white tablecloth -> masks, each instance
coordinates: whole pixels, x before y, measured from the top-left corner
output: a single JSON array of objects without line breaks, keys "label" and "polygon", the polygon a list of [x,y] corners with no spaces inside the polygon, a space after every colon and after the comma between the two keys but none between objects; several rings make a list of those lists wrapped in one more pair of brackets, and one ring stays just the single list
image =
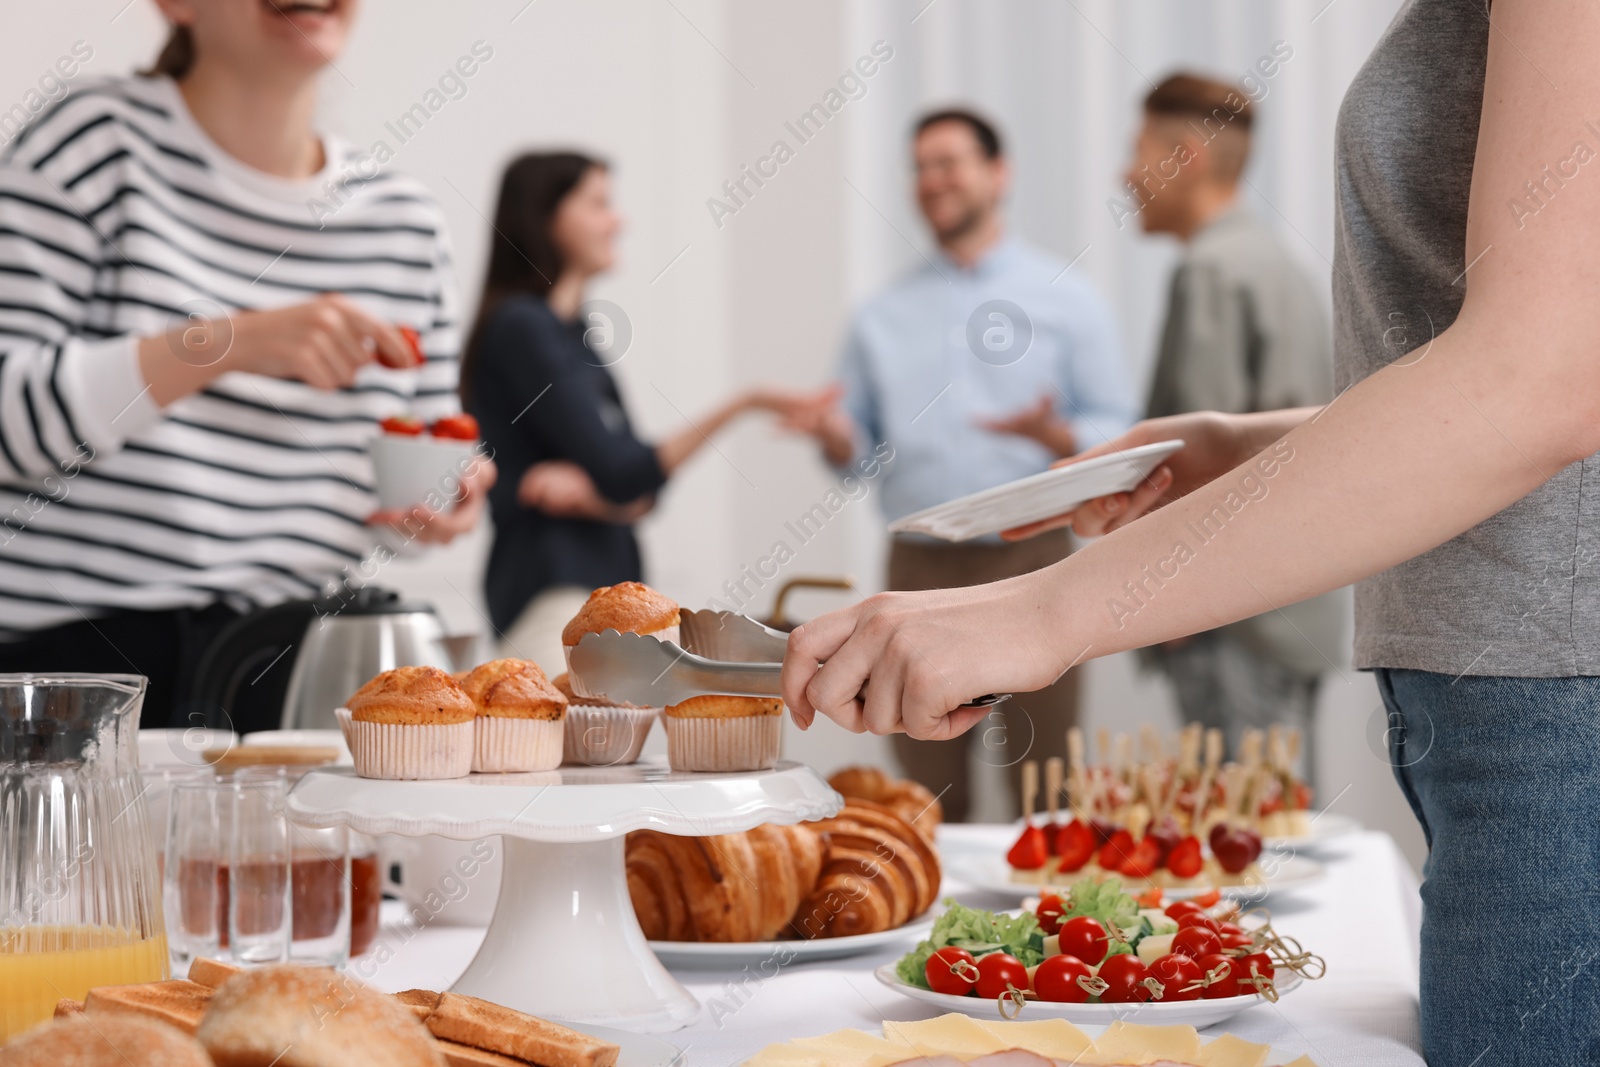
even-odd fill
[{"label": "white tablecloth", "polygon": [[[1322,1067],[1380,1067],[1423,1064],[1418,1048],[1417,973],[1420,907],[1417,881],[1390,836],[1366,831],[1328,844],[1315,856],[1327,865],[1327,879],[1269,901],[1275,926],[1327,960],[1327,977],[1305,984],[1281,1003],[1255,1007],[1207,1033],[1230,1032],[1292,1056],[1306,1053]],[[939,1012],[883,988],[870,972],[902,955],[908,944],[891,950],[847,960],[790,964],[769,980],[737,970],[680,970],[675,972],[706,1008],[697,1024],[663,1037],[685,1050],[692,1067],[731,1067],[768,1043],[849,1027],[876,1030],[884,1019],[919,1019]],[[385,991],[446,987],[465,970],[482,939],[483,929],[434,926],[415,931],[403,944],[399,928],[386,928],[396,954],[379,968],[373,983]],[[979,845],[1003,849],[1016,831],[1010,827],[944,827],[940,844],[950,850]],[[994,908],[1015,907],[1017,900],[977,891],[947,878],[943,893],[966,903]],[[386,903],[386,915],[400,916],[399,906]]]}]

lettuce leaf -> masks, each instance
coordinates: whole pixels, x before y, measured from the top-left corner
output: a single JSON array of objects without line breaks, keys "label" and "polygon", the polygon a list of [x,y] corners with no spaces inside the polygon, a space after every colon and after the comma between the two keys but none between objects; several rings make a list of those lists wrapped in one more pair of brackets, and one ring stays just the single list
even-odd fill
[{"label": "lettuce leaf", "polygon": [[1081,915],[1095,918],[1107,927],[1114,923],[1119,929],[1129,932],[1140,924],[1139,907],[1136,898],[1122,891],[1121,882],[1115,878],[1107,878],[1101,882],[1089,877],[1080,880],[1072,886],[1062,921]]},{"label": "lettuce leaf", "polygon": [[938,949],[952,945],[966,950],[977,958],[1000,950],[1014,956],[1026,966],[1034,966],[1043,960],[1044,935],[1035,915],[1029,911],[1014,915],[1000,914],[964,906],[950,898],[942,902],[947,910],[936,920],[929,937],[897,963],[896,972],[903,982],[927,989],[925,968],[928,958]]}]

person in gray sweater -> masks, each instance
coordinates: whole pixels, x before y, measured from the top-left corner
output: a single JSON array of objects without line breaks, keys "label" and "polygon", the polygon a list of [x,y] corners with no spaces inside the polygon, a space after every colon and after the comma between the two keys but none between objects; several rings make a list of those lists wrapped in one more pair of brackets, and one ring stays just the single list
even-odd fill
[{"label": "person in gray sweater", "polygon": [[[1147,419],[1207,410],[1238,414],[1325,404],[1332,398],[1331,328],[1316,286],[1271,229],[1240,202],[1239,188],[1251,147],[1255,106],[1243,87],[1189,73],[1176,73],[1159,82],[1143,100],[1143,119],[1127,175],[1129,204],[1144,232],[1174,236],[1184,247],[1169,284],[1167,309],[1147,402]],[[1312,718],[1320,679],[1340,655],[1345,641],[1343,604],[1330,594],[1141,650],[1141,663],[1159,669],[1171,681],[1184,720],[1222,729],[1233,752],[1246,729],[1280,723],[1304,732],[1306,776],[1314,778]]]}]

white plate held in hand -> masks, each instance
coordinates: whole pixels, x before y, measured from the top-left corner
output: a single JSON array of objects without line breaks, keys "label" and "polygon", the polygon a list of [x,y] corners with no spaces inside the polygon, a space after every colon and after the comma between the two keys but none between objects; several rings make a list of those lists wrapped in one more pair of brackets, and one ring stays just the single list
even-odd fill
[{"label": "white plate held in hand", "polygon": [[1141,446],[1059,467],[950,501],[895,520],[888,528],[891,533],[911,532],[925,534],[948,541],[962,541],[1058,516],[1091,499],[1133,489],[1166,458],[1182,448],[1184,442],[1176,439]]}]

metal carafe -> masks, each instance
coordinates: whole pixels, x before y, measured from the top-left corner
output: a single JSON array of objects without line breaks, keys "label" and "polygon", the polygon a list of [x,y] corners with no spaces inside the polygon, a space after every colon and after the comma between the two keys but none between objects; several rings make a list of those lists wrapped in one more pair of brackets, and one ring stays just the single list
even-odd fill
[{"label": "metal carafe", "polygon": [[[402,601],[396,593],[373,586],[342,588],[320,600],[287,602],[241,618],[223,630],[208,649],[198,669],[193,690],[209,725],[245,733],[266,729],[338,729],[335,710],[362,685],[382,671],[405,665],[429,665],[451,670],[453,666],[440,619],[431,606]],[[273,695],[253,717],[238,714],[264,688]]]},{"label": "metal carafe", "polygon": [[164,980],[169,968],[156,855],[137,770],[136,733],[147,680],[141,675],[0,674],[0,1043],[50,1016],[61,998],[82,999],[91,987]]}]

